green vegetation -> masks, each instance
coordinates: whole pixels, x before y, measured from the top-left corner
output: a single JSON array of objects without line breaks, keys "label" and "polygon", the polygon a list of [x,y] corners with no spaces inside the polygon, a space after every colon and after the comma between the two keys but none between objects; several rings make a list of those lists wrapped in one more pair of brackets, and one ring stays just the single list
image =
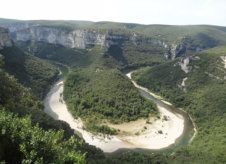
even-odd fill
[{"label": "green vegetation", "polygon": [[[38,97],[33,94],[37,86],[40,86],[40,92],[34,94],[44,95],[44,89],[51,85],[53,79],[48,81],[51,77],[50,78],[46,75],[42,75],[46,69],[48,69],[49,64],[40,67],[35,64],[28,65],[32,68],[28,70],[24,68],[24,61],[29,60],[26,58],[30,58],[30,56],[22,55],[20,57],[20,53],[18,53],[18,57],[12,57],[11,62],[9,59],[9,55],[12,53],[5,53],[10,51],[8,50],[2,50],[5,56],[1,55],[0,58],[0,65],[1,63],[0,70],[0,105],[1,105],[11,112],[19,115],[20,116],[24,116],[28,114],[31,115],[32,122],[35,124],[38,123],[42,128],[47,129],[65,129],[65,138],[73,134],[73,130],[70,129],[68,125],[63,122],[59,121],[55,121],[50,117],[47,116],[43,111],[43,105]],[[29,76],[32,79],[38,79],[32,83],[27,83],[32,89],[25,88],[21,83],[26,83],[25,79],[28,79]],[[29,70],[39,70],[42,69],[41,76],[39,72],[32,72]],[[16,76],[10,76],[7,72],[7,70],[11,71]],[[42,65],[43,61],[39,59],[36,60]],[[45,83],[40,83],[38,82],[45,79]],[[16,77],[22,80],[17,80]],[[21,77],[26,77],[24,79]],[[13,55],[17,56],[16,54]],[[21,72],[18,71],[21,70]],[[22,51],[17,51],[20,52]]]},{"label": "green vegetation", "polygon": [[184,72],[181,69],[179,65],[173,65],[179,60],[175,61],[153,67],[147,67],[138,72],[133,73],[133,78],[140,84],[150,89],[151,91],[156,92],[161,95],[167,99],[171,102],[175,102],[179,105],[182,100],[184,104],[184,94],[185,94],[182,89],[177,86],[182,84],[182,79],[186,76]]},{"label": "green vegetation", "polygon": [[114,123],[118,123],[130,121],[135,120],[141,117],[147,117],[151,114],[156,115],[157,111],[155,105],[149,101],[140,96],[139,92],[134,88],[132,83],[119,71],[115,69],[97,68],[90,67],[88,68],[74,70],[68,77],[65,83],[64,96],[70,110],[74,116],[78,116],[85,120],[86,128],[93,131],[100,132],[100,131],[110,133],[116,132],[104,126],[97,127],[97,121],[101,124],[101,120],[109,120]]},{"label": "green vegetation", "polygon": [[[104,157],[101,151],[85,143],[82,139],[75,135],[73,130],[65,123],[61,121],[56,121],[54,120],[43,112],[43,104],[32,94],[31,90],[24,87],[12,76],[5,72],[5,66],[4,56],[0,55],[0,59],[0,133],[0,161],[4,161],[7,163],[75,163],[85,163],[86,160],[94,160],[97,158],[104,158]],[[24,72],[25,76],[28,72]],[[41,78],[43,76],[36,76]]]},{"label": "green vegetation", "polygon": [[[173,61],[165,61],[164,56],[168,49],[160,46],[148,44],[133,44],[126,39],[122,39],[107,49],[102,49],[98,46],[90,46],[87,50],[69,49],[61,46],[38,42],[18,42],[14,44],[22,49],[14,47],[1,49],[0,63],[0,160],[9,163],[82,163],[86,162],[91,163],[226,163],[226,157],[225,153],[226,147],[226,114],[225,110],[226,102],[226,85],[225,80],[226,70],[223,66],[220,56],[226,56],[226,47],[220,47],[194,54],[194,51],[226,44],[226,28],[217,26],[179,26],[157,25],[145,25],[126,23],[102,22],[70,21],[27,21],[28,25],[38,24],[43,27],[59,28],[68,32],[75,29],[82,29],[117,35],[127,38],[135,33],[143,39],[158,39],[169,45],[173,43],[182,44],[191,52],[190,57],[192,70],[187,74],[182,71],[178,63],[181,59]],[[117,134],[116,130],[108,127],[105,123],[109,122],[118,123],[134,120],[151,115],[157,115],[156,108],[152,103],[142,98],[129,81],[119,70],[144,66],[152,66],[143,69],[134,74],[133,78],[140,84],[161,95],[171,102],[187,111],[193,117],[198,129],[198,134],[190,145],[178,148],[171,152],[147,153],[127,152],[114,156],[105,157],[100,150],[86,144],[73,131],[66,123],[52,119],[43,112],[43,105],[40,101],[56,78],[58,73],[56,66],[50,65],[52,61],[57,64],[69,66],[71,71],[65,83],[64,96],[70,110],[74,115],[82,118],[87,129],[98,133]],[[0,25],[7,25],[12,24],[23,25],[24,21],[0,19]],[[185,86],[181,86],[182,81],[186,77]],[[42,60],[37,58],[47,59],[47,61]]]},{"label": "green vegetation", "polygon": [[[23,49],[28,50],[36,49],[36,56],[49,59],[59,66],[63,63],[71,67],[70,68],[71,72],[66,80],[64,95],[66,101],[74,116],[82,117],[85,121],[87,129],[97,132],[103,132],[107,134],[114,134],[117,132],[113,129],[101,124],[102,120],[109,119],[113,122],[117,123],[118,122],[129,121],[137,119],[141,117],[148,117],[149,113],[152,112],[156,114],[155,106],[151,103],[143,99],[135,89],[129,80],[119,71],[116,69],[121,67],[118,60],[103,51],[103,49],[99,46],[95,46],[87,50],[68,49],[60,46],[42,43],[38,43],[34,45],[31,45],[27,43],[18,43]],[[96,121],[99,121],[100,124],[98,125]],[[27,45],[29,48],[25,49]],[[125,102],[128,101],[129,105]],[[48,56],[44,55],[48,54]]]},{"label": "green vegetation", "polygon": [[74,21],[54,20],[56,21],[44,20],[24,21],[5,19],[0,19],[0,26],[13,25],[24,25],[25,22],[31,25],[39,25],[45,27],[49,27],[61,29],[66,31],[70,31],[76,29],[95,30],[99,32],[106,32],[107,31],[111,33],[120,34],[132,34],[135,32],[140,35],[153,38],[159,39],[168,43],[171,43],[183,39],[183,37],[189,37],[193,40],[197,40],[200,42],[206,42],[206,37],[202,37],[203,34],[213,40],[217,41],[217,44],[226,44],[226,28],[221,26],[201,25],[174,26],[170,25],[146,25],[130,23],[122,23],[102,21],[102,22],[78,21]]},{"label": "green vegetation", "polygon": [[160,46],[152,46],[148,44],[135,45],[128,42],[125,42],[119,45],[114,45],[110,46],[107,52],[108,55],[112,56],[115,60],[119,62],[119,64],[123,67],[137,67],[147,65],[153,65],[161,63],[165,61],[163,55],[166,51],[165,49]]},{"label": "green vegetation", "polygon": [[29,42],[17,42],[17,46],[21,48],[23,50],[40,58],[54,61],[62,63],[72,67],[74,66],[78,67],[81,66],[85,66],[89,64],[91,62],[88,55],[87,54],[87,50],[77,49],[73,49],[62,47],[64,46],[50,44],[41,42],[34,43],[27,41]]},{"label": "green vegetation", "polygon": [[[138,81],[138,83],[147,87],[151,90],[158,93],[167,98],[171,102],[187,111],[193,118],[198,128],[198,134],[192,144],[178,151],[174,155],[175,160],[180,163],[184,163],[188,158],[190,163],[226,163],[226,156],[224,152],[226,140],[225,134],[226,114],[225,108],[226,104],[226,84],[225,79],[226,71],[221,60],[220,56],[226,56],[226,47],[220,47],[204,51],[199,54],[191,56],[191,62],[189,65],[193,68],[187,75],[181,71],[179,66],[174,66],[178,61],[171,62],[160,66],[146,69],[136,73],[132,76]],[[185,83],[186,85],[186,91],[179,88],[178,86],[184,77],[188,78]],[[201,58],[199,59],[194,57],[197,56]]]},{"label": "green vegetation", "polygon": [[130,151],[126,152],[123,152],[119,153],[116,155],[111,156],[105,159],[101,159],[97,160],[93,164],[97,163],[104,164],[106,163],[111,164],[148,164],[161,164],[174,163],[173,160],[174,162],[173,158],[170,157],[170,155],[161,153],[153,153],[137,152]]},{"label": "green vegetation", "polygon": [[82,145],[82,141],[72,136],[70,139],[66,140],[63,139],[63,131],[55,131],[51,130],[45,131],[36,125],[32,125],[31,121],[29,117],[25,117],[21,118],[14,116],[10,113],[5,111],[0,107],[0,127],[1,131],[0,136],[0,160],[3,160],[8,163],[85,163],[85,154],[82,154],[78,149],[79,145]]},{"label": "green vegetation", "polygon": [[[80,29],[91,32],[112,35],[118,36],[118,39],[111,39],[115,43],[107,48],[105,54],[106,56],[110,56],[116,61],[118,65],[124,68],[136,68],[141,66],[154,65],[165,62],[164,55],[168,53],[169,47],[173,44],[182,45],[183,49],[183,52],[193,52],[214,47],[220,45],[226,45],[226,27],[201,25],[191,26],[180,26],[158,25],[144,25],[128,23],[104,22],[74,21],[27,21],[25,22],[31,25],[38,25],[41,27],[46,27],[55,28],[62,30],[66,33],[73,30]],[[70,49],[57,45],[39,42],[37,43],[33,41],[26,42],[16,42],[17,46],[23,49],[23,50],[41,58],[58,61],[71,66],[86,66],[92,63],[92,56],[86,55],[90,53],[86,50],[82,50]],[[4,26],[9,25],[24,25],[25,21],[21,21],[0,19],[0,25]],[[139,44],[134,44],[133,37],[134,35]],[[168,47],[165,47],[167,43]]]},{"label": "green vegetation", "polygon": [[95,118],[95,120],[93,119],[86,120],[90,122],[86,122],[86,127],[85,127],[86,129],[98,134],[102,134],[106,135],[105,134],[109,135],[113,135],[117,134],[117,130],[113,128],[108,127],[110,126],[104,125],[97,125],[97,123],[101,122],[97,119],[99,118]]},{"label": "green vegetation", "polygon": [[[0,26],[5,26],[9,25],[22,26],[26,23],[30,25],[38,25],[41,27],[48,27],[62,30],[66,33],[70,31],[78,29],[105,34],[119,36],[119,39],[113,39],[115,43],[107,49],[108,54],[117,60],[121,66],[134,67],[150,65],[162,63],[164,60],[164,54],[166,54],[171,44],[183,45],[183,51],[190,51],[194,52],[198,50],[206,49],[221,45],[226,45],[226,27],[204,25],[184,26],[156,25],[145,25],[129,23],[103,22],[75,21],[45,21],[41,20],[33,21],[24,21],[0,19]],[[86,55],[88,50],[76,50],[68,49],[58,45],[44,44],[40,42],[38,43],[29,41],[27,42],[19,42],[17,45],[28,52],[42,58],[60,61],[69,64],[67,65],[73,64],[77,66],[90,64],[91,60]],[[140,41],[140,44],[133,44],[132,40],[128,41],[129,37],[130,39],[136,34],[136,40]],[[166,43],[169,47],[164,47]],[[147,41],[147,44],[143,44]],[[75,61],[80,61],[79,63]]]},{"label": "green vegetation", "polygon": [[42,99],[43,98],[50,87],[50,86],[56,79],[58,74],[58,70],[52,65],[47,62],[40,59],[36,57],[29,55],[26,54],[18,48],[16,47],[12,47],[8,48],[5,48],[2,50],[0,52],[4,57],[4,69],[8,72],[16,77],[19,81],[21,83],[25,86],[32,89],[33,94]]}]

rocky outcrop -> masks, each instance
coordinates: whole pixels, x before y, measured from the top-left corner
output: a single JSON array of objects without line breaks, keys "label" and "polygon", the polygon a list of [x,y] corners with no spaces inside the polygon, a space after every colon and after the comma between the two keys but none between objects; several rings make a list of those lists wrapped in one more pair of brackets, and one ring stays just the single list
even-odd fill
[{"label": "rocky outcrop", "polygon": [[85,49],[87,45],[91,44],[95,44],[99,45],[104,46],[106,36],[101,34],[99,34],[94,31],[82,30],[78,30],[70,31],[49,27],[45,27],[36,26],[24,29],[23,29],[16,32],[14,38],[18,41],[40,41],[49,43],[53,44],[57,44],[70,48],[78,48]]},{"label": "rocky outcrop", "polygon": [[190,64],[195,61],[200,60],[200,57],[198,56],[187,56],[189,57],[184,57],[180,59],[181,60],[173,65],[176,66],[178,65],[182,68],[180,69],[186,73],[186,74],[190,72],[193,68],[195,69],[199,69],[199,66],[197,66],[193,64]]},{"label": "rocky outcrop", "polygon": [[217,45],[217,41],[214,40],[214,39],[207,36],[200,34],[198,34],[194,36],[186,36],[178,38],[176,41],[169,46],[168,53],[166,54],[165,55],[167,59],[172,59],[172,60],[176,58],[186,54],[188,52],[198,52],[203,50],[209,48],[213,47]]},{"label": "rocky outcrop", "polygon": [[33,25],[28,28],[22,29],[21,30],[22,26],[19,26],[19,30],[16,31],[15,28],[11,28],[13,36],[16,41],[39,41],[54,44],[58,44],[70,48],[79,48],[84,49],[92,45],[100,45],[101,47],[108,48],[112,45],[120,44],[127,41],[135,45],[142,45],[146,44],[159,46],[166,50],[167,53],[163,54],[166,58],[172,60],[180,56],[186,52],[186,48],[183,43],[169,45],[163,41],[153,38],[148,37],[135,33],[129,33],[121,34],[113,33],[107,30],[104,32],[99,32],[96,30],[86,29],[66,30],[59,28],[50,27],[46,27],[35,25]]},{"label": "rocky outcrop", "polygon": [[38,26],[38,24],[31,23],[27,22],[19,22],[17,23],[10,23],[0,24],[2,28],[3,27],[9,29],[10,33],[13,33],[20,30],[28,28],[34,26]]},{"label": "rocky outcrop", "polygon": [[4,47],[8,47],[12,46],[12,42],[9,36],[9,31],[7,29],[1,28],[0,29],[0,50],[4,48]]},{"label": "rocky outcrop", "polygon": [[10,27],[10,29],[12,33],[13,38],[17,41],[39,41],[53,44],[57,44],[70,48],[79,48],[84,49],[90,46],[91,45],[99,45],[106,48],[110,47],[112,45],[120,44],[126,41],[128,41],[134,44],[135,45],[146,44],[157,45],[162,47],[166,49],[168,46],[165,42],[152,38],[148,38],[144,36],[136,34],[137,33],[128,33],[122,34],[112,33],[111,31],[107,30],[104,32],[99,32],[98,30],[86,29],[81,29],[69,30],[60,28],[40,26],[36,25],[32,25],[32,26],[23,29],[22,26],[18,26],[18,30],[16,30],[16,27]]},{"label": "rocky outcrop", "polygon": [[165,49],[166,54],[163,54],[166,58],[172,60],[185,54],[187,50],[198,51],[202,50],[198,47],[187,47],[190,45],[191,39],[185,37],[178,40],[173,43],[165,42],[159,39],[149,37],[133,32],[128,32],[128,31],[117,33],[119,32],[113,32],[109,29],[103,30],[101,32],[97,29],[69,29],[61,27],[47,26],[43,26],[38,24],[26,23],[20,23],[12,25],[11,24],[7,25],[9,29],[14,40],[19,41],[31,41],[44,42],[52,44],[58,44],[64,46],[68,48],[77,48],[84,49],[93,45],[100,45],[101,47],[108,48],[112,45],[118,45],[124,42],[129,42],[135,45],[154,45],[159,46]]},{"label": "rocky outcrop", "polygon": [[187,77],[183,78],[181,84],[177,86],[185,92],[187,92],[186,86],[185,82],[186,82],[188,78]]},{"label": "rocky outcrop", "polygon": [[119,45],[125,42],[129,42],[135,45],[154,45],[162,47],[167,52],[163,55],[168,59],[174,60],[176,58],[186,53],[187,49],[186,45],[188,41],[186,39],[182,39],[172,44],[167,43],[161,40],[149,37],[133,32],[129,32],[121,33],[113,32],[110,30],[104,30],[100,32],[96,29],[67,29],[51,26],[43,26],[38,24],[26,23],[19,23],[17,24],[10,24],[5,26],[10,30],[12,38],[16,41],[22,41],[24,42],[29,41],[40,42],[44,42],[52,44],[58,44],[68,48],[77,48],[84,49],[93,45],[100,45],[101,47],[108,48],[113,45]]},{"label": "rocky outcrop", "polygon": [[0,21],[0,26],[2,26],[9,29],[12,37],[18,41],[36,41],[45,42],[53,44],[58,44],[70,48],[86,48],[91,46],[89,45],[100,45],[103,47],[108,48],[112,46],[110,45],[120,44],[127,41],[135,45],[140,45],[147,44],[144,46],[155,45],[164,48],[163,55],[168,59],[173,60],[176,58],[186,54],[188,52],[194,52],[199,51],[219,45],[221,41],[212,36],[207,33],[202,31],[192,34],[183,34],[185,35],[178,34],[178,37],[171,37],[171,33],[163,37],[163,36],[155,34],[153,30],[148,36],[140,30],[132,30],[132,28],[121,28],[120,25],[118,29],[109,27],[104,28],[98,25],[102,23],[94,23],[91,25],[85,26],[71,22],[40,21],[10,21],[7,23],[5,22],[1,23]]},{"label": "rocky outcrop", "polygon": [[79,48],[84,49],[92,45],[100,45],[101,47],[108,48],[112,45],[117,45],[127,41],[135,45],[142,45],[146,44],[159,46],[165,49],[166,54],[162,54],[167,58],[172,60],[180,56],[186,52],[186,48],[184,42],[183,44],[183,39],[179,42],[171,44],[165,42],[159,39],[143,36],[145,35],[138,34],[134,32],[128,32],[122,33],[112,32],[111,30],[107,30],[100,32],[96,29],[70,29],[70,30],[62,28],[49,26],[44,26],[37,24],[26,23],[22,24],[22,23],[11,25],[6,25],[9,29],[14,40],[19,41],[31,41],[44,42],[52,44],[58,44],[70,48]]},{"label": "rocky outcrop", "polygon": [[177,57],[181,56],[181,55],[185,54],[186,50],[186,48],[183,43],[178,43],[180,44],[173,44],[169,46],[168,53],[166,54],[165,55],[166,58],[169,59],[173,60]]},{"label": "rocky outcrop", "polygon": [[189,65],[190,61],[190,57],[187,57],[183,59],[179,62],[178,63],[181,68],[181,70],[185,72],[185,73],[189,73],[191,71],[192,67],[190,66]]},{"label": "rocky outcrop", "polygon": [[225,69],[226,67],[226,56],[222,56],[220,57],[222,60],[222,62],[224,66]]}]

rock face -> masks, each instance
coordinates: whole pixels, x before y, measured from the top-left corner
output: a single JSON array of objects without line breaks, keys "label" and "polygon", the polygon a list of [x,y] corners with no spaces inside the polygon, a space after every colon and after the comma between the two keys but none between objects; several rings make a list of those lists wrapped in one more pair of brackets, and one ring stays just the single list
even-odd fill
[{"label": "rock face", "polygon": [[97,44],[103,46],[104,46],[105,42],[105,35],[97,34],[95,31],[79,30],[70,31],[58,29],[57,28],[43,27],[35,26],[37,27],[32,27],[20,30],[16,32],[14,38],[18,41],[40,41],[49,43],[53,44],[57,44],[70,48],[78,48],[85,49],[87,45],[92,44]]},{"label": "rock face", "polygon": [[189,73],[191,69],[191,66],[189,66],[190,60],[190,59],[191,58],[187,57],[183,59],[178,63],[183,71],[186,73]]},{"label": "rock face", "polygon": [[58,44],[68,48],[77,48],[84,49],[93,45],[99,45],[104,48],[108,48],[112,45],[119,45],[126,41],[131,43],[135,45],[154,45],[162,47],[166,53],[164,54],[165,58],[172,60],[185,54],[187,50],[197,51],[202,50],[198,47],[190,47],[186,46],[191,42],[191,39],[183,38],[176,42],[171,43],[162,41],[161,39],[157,39],[149,37],[133,32],[118,33],[116,32],[113,33],[110,29],[102,30],[101,32],[97,29],[90,29],[86,28],[78,29],[80,28],[74,29],[66,29],[62,27],[47,26],[43,26],[38,24],[26,23],[19,23],[10,25],[12,24],[5,25],[10,31],[13,39],[17,41],[24,41],[22,42],[31,41],[44,42],[52,44]]},{"label": "rock face", "polygon": [[169,48],[167,55],[166,53],[166,58],[171,59],[171,60],[175,59],[175,58],[180,56],[186,52],[186,47],[181,43],[179,44],[172,44]]},{"label": "rock face", "polygon": [[[3,22],[2,24],[0,21],[0,26],[4,27],[9,29],[12,38],[17,41],[31,41],[35,43],[35,41],[39,42],[44,42],[52,44],[58,44],[70,48],[79,48],[84,49],[89,47],[92,45],[100,45],[101,47],[108,48],[112,45],[117,45],[121,46],[125,41],[130,44],[139,45],[147,47],[155,45],[159,48],[163,48],[162,54],[166,58],[170,60],[174,60],[176,58],[184,55],[188,52],[194,52],[199,51],[216,46],[226,42],[217,39],[205,31],[201,31],[197,33],[192,34],[187,34],[179,35],[175,37],[171,38],[170,33],[165,36],[157,35],[154,30],[149,34],[143,33],[147,30],[133,30],[131,25],[131,28],[127,28],[127,26],[116,28],[101,26],[101,23],[95,23],[91,25],[85,25],[78,23],[68,22],[69,24],[62,22],[58,23],[49,21],[11,21],[7,23]],[[150,51],[150,55],[154,53]]]},{"label": "rock face", "polygon": [[31,26],[28,28],[21,29],[21,25],[17,31],[14,26],[14,28],[10,27],[12,31],[14,39],[18,41],[39,41],[54,44],[58,44],[64,46],[68,48],[79,48],[84,49],[92,45],[99,45],[102,47],[107,48],[111,46],[111,45],[115,45],[120,44],[126,41],[128,41],[135,45],[140,45],[145,44],[152,45],[156,45],[161,47],[168,52],[163,55],[168,59],[174,60],[175,58],[180,56],[186,52],[186,48],[183,43],[169,45],[163,41],[156,39],[139,35],[135,33],[125,34],[114,34],[108,31],[104,32],[99,32],[95,30],[86,29],[66,30],[58,28],[50,27],[45,27],[36,25],[38,26]]},{"label": "rock face", "polygon": [[185,82],[186,82],[188,78],[187,77],[183,78],[181,84],[177,86],[185,92],[187,92],[186,86]]},{"label": "rock face", "polygon": [[1,28],[0,29],[0,50],[4,48],[5,47],[11,47],[12,45],[12,40],[10,39],[9,32],[7,29]]},{"label": "rock face", "polygon": [[34,25],[29,27],[24,28],[21,26],[18,27],[18,30],[16,30],[16,27],[8,27],[10,30],[14,39],[18,41],[39,41],[53,44],[57,44],[70,48],[79,48],[84,49],[90,46],[91,45],[99,45],[107,48],[111,46],[112,45],[119,44],[126,41],[129,41],[135,45],[144,44],[158,45],[166,49],[168,46],[167,44],[159,40],[151,38],[147,38],[143,36],[135,34],[136,33],[126,34],[116,34],[109,31],[103,32],[98,32],[97,30],[85,29],[68,30],[59,28],[39,26],[38,25]]}]

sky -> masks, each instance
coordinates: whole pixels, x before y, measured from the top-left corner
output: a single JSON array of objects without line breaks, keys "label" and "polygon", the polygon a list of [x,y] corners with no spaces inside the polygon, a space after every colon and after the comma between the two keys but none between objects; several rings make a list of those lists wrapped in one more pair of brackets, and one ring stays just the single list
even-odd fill
[{"label": "sky", "polygon": [[126,23],[154,24],[167,24],[180,25],[203,24],[219,25],[226,26],[226,0],[0,0],[1,7],[0,12],[0,18],[6,18],[28,20],[46,19],[51,20],[78,20],[101,21],[128,22]]}]

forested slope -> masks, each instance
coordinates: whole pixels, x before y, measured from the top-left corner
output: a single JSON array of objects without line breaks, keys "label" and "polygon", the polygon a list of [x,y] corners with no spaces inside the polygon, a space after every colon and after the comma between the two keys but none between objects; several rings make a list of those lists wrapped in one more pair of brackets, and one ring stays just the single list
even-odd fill
[{"label": "forested slope", "polygon": [[4,69],[9,73],[13,75],[25,86],[32,89],[33,94],[42,99],[45,95],[51,84],[56,80],[58,73],[58,72],[57,68],[43,60],[41,60],[36,57],[26,54],[21,50],[14,46],[12,47],[4,48],[4,49],[0,51],[0,52],[4,57]]},{"label": "forested slope", "polygon": [[[186,74],[177,63],[183,60],[182,59],[155,67],[151,68],[147,68],[136,73],[132,76],[138,81],[138,83],[147,87],[151,90],[167,98],[171,102],[173,102],[176,106],[181,107],[191,115],[197,125],[198,133],[193,142],[182,150],[175,153],[175,159],[182,162],[189,158],[189,162],[200,163],[206,162],[209,163],[226,163],[226,156],[224,152],[226,144],[226,139],[225,134],[226,130],[225,126],[226,122],[226,112],[225,108],[226,104],[226,83],[225,79],[226,75],[225,62],[222,60],[226,54],[226,47],[219,47],[205,51],[198,54],[191,54],[188,66],[191,70]],[[187,78],[184,86],[180,86],[185,77]]]},{"label": "forested slope", "polygon": [[[45,114],[43,110],[43,104],[30,90],[20,84],[16,77],[21,76],[15,73],[15,77],[7,73],[5,58],[2,54],[0,57],[0,99],[0,126],[1,130],[0,139],[0,161],[4,161],[8,163],[19,163],[23,162],[28,163],[34,162],[43,163],[62,163],[66,162],[73,163],[85,163],[88,157],[93,160],[103,155],[100,150],[97,149],[84,143],[82,139],[75,135],[68,125],[63,122],[54,120]],[[51,65],[48,64],[44,67],[39,67],[38,71],[35,64],[29,66],[34,66],[32,74],[28,74],[32,78],[36,77],[39,80],[46,80],[39,71],[41,68],[44,72],[46,68]],[[42,87],[47,87],[52,84],[50,80],[47,84],[42,84]],[[29,71],[21,71],[22,74],[26,76]],[[46,63],[38,59],[37,62]],[[33,90],[35,86],[30,85]],[[53,66],[50,66],[50,71]],[[30,56],[23,56],[26,58]],[[5,52],[6,50],[0,51]]]}]

